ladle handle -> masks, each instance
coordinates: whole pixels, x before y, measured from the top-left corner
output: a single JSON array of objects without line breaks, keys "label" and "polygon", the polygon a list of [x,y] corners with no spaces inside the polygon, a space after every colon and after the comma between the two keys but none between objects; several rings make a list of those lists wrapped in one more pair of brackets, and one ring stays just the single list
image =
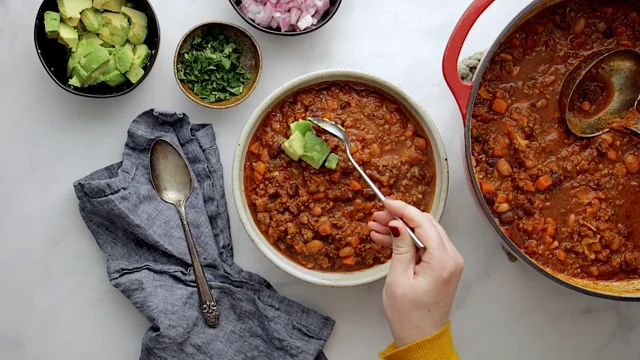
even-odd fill
[{"label": "ladle handle", "polygon": [[193,241],[186,216],[185,201],[183,201],[176,205],[184,232],[192,263],[197,287],[199,294],[201,306],[201,310],[204,316],[206,322],[209,327],[214,328],[218,326],[220,319],[219,309],[209,287],[202,267],[198,255],[197,250]]}]

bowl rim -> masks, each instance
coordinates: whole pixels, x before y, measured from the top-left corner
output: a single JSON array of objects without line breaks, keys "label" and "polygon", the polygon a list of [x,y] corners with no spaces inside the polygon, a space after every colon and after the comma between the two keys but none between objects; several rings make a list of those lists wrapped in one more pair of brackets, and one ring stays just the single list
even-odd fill
[{"label": "bowl rim", "polygon": [[[173,60],[173,74],[177,84],[182,93],[188,98],[194,102],[204,107],[211,109],[227,109],[239,105],[248,99],[256,89],[262,74],[263,62],[262,51],[257,41],[250,32],[239,25],[223,21],[204,21],[190,28],[181,38],[176,47]],[[208,25],[226,25],[238,29],[247,35],[251,40],[257,51],[259,65],[254,85],[250,88],[244,98],[234,103],[226,105],[214,105],[217,103],[207,103],[193,97],[184,90],[182,83],[178,78],[177,68],[178,64],[179,51],[186,38],[193,32],[199,28]]]},{"label": "bowl rim", "polygon": [[128,94],[138,87],[148,76],[154,66],[160,50],[161,40],[161,30],[157,14],[150,1],[148,0],[143,0],[149,8],[150,12],[155,19],[158,36],[156,50],[152,53],[148,63],[147,68],[141,79],[130,87],[120,92],[111,94],[88,94],[68,87],[56,78],[46,64],[40,50],[40,45],[38,41],[38,26],[39,14],[44,13],[43,8],[47,0],[43,0],[40,5],[36,14],[36,18],[34,22],[34,43],[36,52],[40,61],[40,62],[49,76],[59,87],[70,93],[81,97],[102,99],[119,97]]},{"label": "bowl rim", "polygon": [[329,81],[344,82],[350,81],[363,83],[393,98],[407,108],[423,128],[429,139],[436,164],[436,189],[430,214],[439,221],[444,213],[449,189],[449,166],[443,139],[435,123],[427,112],[401,88],[374,75],[358,71],[341,69],[314,72],[295,78],[277,89],[258,106],[246,124],[239,138],[233,161],[232,184],[236,209],[247,233],[260,252],[279,268],[292,276],[313,284],[334,287],[350,287],[372,283],[387,276],[390,266],[390,262],[359,271],[344,273],[332,273],[309,270],[289,259],[274,248],[265,238],[256,226],[247,204],[244,188],[244,163],[249,143],[255,131],[267,112],[286,97],[301,89]]},{"label": "bowl rim", "polygon": [[242,12],[236,4],[234,0],[229,0],[230,4],[237,13],[250,25],[254,28],[260,31],[268,34],[289,37],[299,36],[313,32],[321,28],[329,22],[335,15],[339,9],[342,4],[342,0],[336,0],[336,5],[335,9],[321,24],[305,30],[298,32],[284,32],[262,27],[256,24],[253,20],[249,18],[244,14]]}]

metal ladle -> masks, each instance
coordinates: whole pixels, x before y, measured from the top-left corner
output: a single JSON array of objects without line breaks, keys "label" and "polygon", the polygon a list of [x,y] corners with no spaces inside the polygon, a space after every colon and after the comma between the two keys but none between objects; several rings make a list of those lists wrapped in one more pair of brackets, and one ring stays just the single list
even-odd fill
[{"label": "metal ladle", "polygon": [[[613,128],[624,128],[640,134],[640,120],[637,113],[630,111],[636,108],[640,95],[640,53],[634,50],[625,49],[619,50],[599,52],[590,56],[570,73],[564,81],[560,98],[560,108],[571,131],[581,137],[591,137],[599,135]],[[604,95],[611,98],[599,99],[605,101],[605,107],[596,109],[593,115],[584,109],[588,114],[580,114],[579,104],[582,100],[581,87],[589,84],[585,82],[600,86],[606,90]]]},{"label": "metal ladle", "polygon": [[[335,123],[321,118],[309,118],[308,120],[312,122],[328,133],[341,140],[345,145],[347,155],[352,164],[374,192],[381,202],[385,202],[386,198],[364,171],[357,163],[351,154],[351,144],[345,131]],[[404,223],[404,221],[399,218],[394,214],[392,214],[394,218],[404,224],[411,238],[418,249],[425,249],[425,245],[421,241],[415,234],[411,228]]]},{"label": "metal ladle", "polygon": [[210,290],[193,241],[187,220],[185,207],[186,203],[192,192],[192,180],[191,173],[185,159],[177,149],[169,142],[163,139],[157,139],[152,143],[150,154],[150,169],[153,186],[160,198],[166,202],[175,206],[179,214],[194,270],[195,278],[201,305],[201,310],[209,327],[215,328],[219,325],[220,316],[217,304]]}]

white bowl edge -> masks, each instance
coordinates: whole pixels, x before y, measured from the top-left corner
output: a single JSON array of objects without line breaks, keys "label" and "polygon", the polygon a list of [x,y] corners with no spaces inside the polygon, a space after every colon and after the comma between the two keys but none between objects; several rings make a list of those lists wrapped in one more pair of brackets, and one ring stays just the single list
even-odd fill
[{"label": "white bowl edge", "polygon": [[301,76],[283,85],[265,99],[254,112],[247,123],[241,135],[234,155],[232,180],[234,200],[242,223],[249,236],[261,252],[272,262],[284,271],[295,277],[313,284],[336,287],[348,287],[361,285],[373,282],[385,277],[389,270],[389,263],[359,271],[347,273],[334,273],[314,271],[305,268],[297,264],[283,255],[267,241],[256,226],[249,210],[244,191],[244,163],[249,142],[255,130],[267,112],[285,98],[297,90],[319,83],[333,81],[350,81],[359,82],[381,90],[402,104],[416,119],[423,127],[429,139],[436,164],[436,189],[431,210],[431,214],[436,220],[440,220],[443,214],[447,199],[449,184],[449,169],[445,146],[437,127],[427,112],[406,93],[398,87],[376,76],[356,71],[339,69],[320,71]]}]

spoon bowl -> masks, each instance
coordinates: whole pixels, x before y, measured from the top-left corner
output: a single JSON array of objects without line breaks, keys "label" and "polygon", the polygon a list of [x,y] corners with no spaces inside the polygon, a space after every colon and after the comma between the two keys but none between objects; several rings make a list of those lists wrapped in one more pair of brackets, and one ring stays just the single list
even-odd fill
[{"label": "spoon bowl", "polygon": [[640,127],[638,123],[638,113],[634,110],[640,96],[640,52],[633,50],[625,49],[610,51],[598,52],[591,56],[568,75],[563,84],[560,97],[560,107],[568,126],[572,132],[581,137],[591,137],[599,135],[613,128],[624,128],[640,133]]},{"label": "spoon bowl", "polygon": [[175,206],[179,214],[193,266],[197,288],[199,293],[202,313],[208,326],[214,328],[218,326],[220,318],[218,307],[209,287],[202,267],[200,262],[195,244],[192,239],[186,215],[186,203],[192,193],[193,181],[188,164],[177,148],[168,141],[163,139],[157,139],[152,143],[150,154],[150,169],[152,184],[160,198],[166,202]]}]

